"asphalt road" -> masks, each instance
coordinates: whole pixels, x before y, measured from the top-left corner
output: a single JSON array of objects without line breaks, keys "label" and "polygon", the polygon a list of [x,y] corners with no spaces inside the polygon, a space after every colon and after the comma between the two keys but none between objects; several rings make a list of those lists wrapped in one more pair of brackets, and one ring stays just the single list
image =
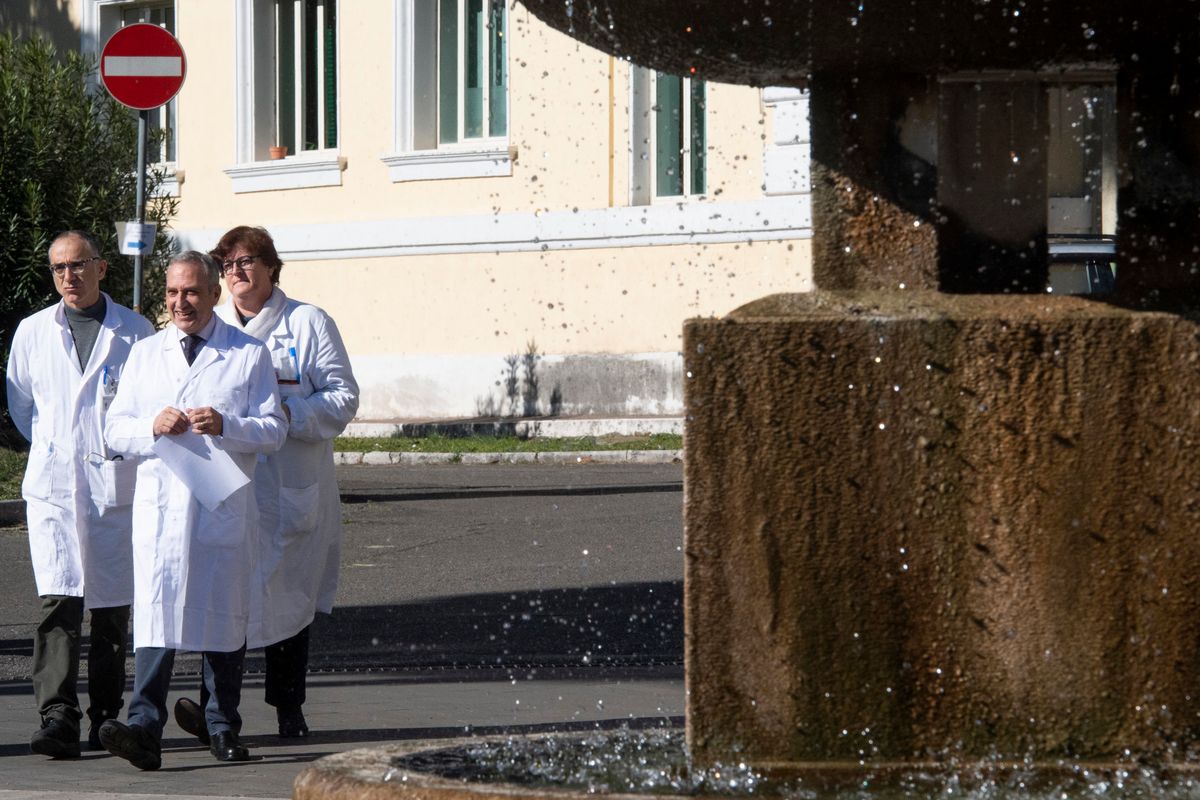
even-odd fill
[{"label": "asphalt road", "polygon": [[[0,529],[0,768],[0,800],[144,800],[148,797],[199,798],[288,798],[296,775],[320,756],[366,746],[477,735],[680,724],[684,703],[681,660],[682,639],[681,466],[579,464],[570,466],[528,465],[361,466],[340,468],[345,526],[340,592],[333,616],[317,618],[306,714],[314,735],[305,740],[276,738],[272,710],[262,702],[261,655],[249,653],[241,710],[252,761],[233,765],[219,763],[171,722],[165,731],[163,769],[144,773],[105,753],[87,753],[79,760],[53,761],[29,754],[28,740],[38,722],[28,672],[37,605],[24,528]],[[168,704],[197,692],[196,657],[180,654]]]},{"label": "asphalt road", "polygon": [[[682,658],[682,478],[680,465],[586,464],[566,465],[339,466],[345,524],[340,588],[333,616],[317,618],[311,663],[317,671],[451,670],[457,673],[527,668],[547,669],[678,665]],[[6,576],[0,582],[0,681],[27,677],[37,605],[25,531],[20,527],[0,529],[0,558]],[[248,672],[258,669],[257,654],[249,655]],[[183,658],[176,673],[188,674],[190,662]]]}]

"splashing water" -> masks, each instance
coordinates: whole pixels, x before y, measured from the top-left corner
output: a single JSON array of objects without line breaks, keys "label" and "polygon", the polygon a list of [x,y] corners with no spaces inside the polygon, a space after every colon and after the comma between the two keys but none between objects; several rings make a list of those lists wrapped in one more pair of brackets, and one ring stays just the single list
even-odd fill
[{"label": "splashing water", "polygon": [[470,783],[503,783],[524,786],[532,790],[563,789],[595,794],[642,794],[737,797],[758,796],[791,800],[1130,800],[1138,799],[1200,800],[1200,777],[1185,771],[1168,773],[1132,764],[1101,769],[1067,762],[1040,769],[1032,764],[997,761],[968,766],[949,761],[945,765],[900,767],[859,762],[857,769],[816,769],[802,777],[775,778],[742,763],[697,767],[688,754],[683,732],[677,729],[623,730],[619,731],[478,740],[447,748],[418,752],[393,759],[386,781],[406,781],[405,772],[421,772]]}]

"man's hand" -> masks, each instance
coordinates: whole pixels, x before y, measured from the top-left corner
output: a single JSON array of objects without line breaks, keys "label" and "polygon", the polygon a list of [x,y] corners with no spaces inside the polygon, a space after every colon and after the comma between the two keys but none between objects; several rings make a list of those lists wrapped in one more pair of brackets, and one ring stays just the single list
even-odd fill
[{"label": "man's hand", "polygon": [[187,410],[187,417],[193,431],[197,433],[215,436],[221,436],[223,429],[223,419],[220,413],[210,406]]},{"label": "man's hand", "polygon": [[189,425],[187,416],[183,412],[169,406],[163,409],[155,419],[152,430],[155,435],[175,435],[180,434],[188,430]]}]

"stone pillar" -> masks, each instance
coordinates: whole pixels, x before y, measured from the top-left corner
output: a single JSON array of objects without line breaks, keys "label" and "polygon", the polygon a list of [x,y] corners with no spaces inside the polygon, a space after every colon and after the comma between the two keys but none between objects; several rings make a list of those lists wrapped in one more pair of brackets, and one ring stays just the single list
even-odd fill
[{"label": "stone pillar", "polygon": [[903,138],[904,126],[936,147],[936,119],[908,119],[912,110],[936,106],[936,95],[930,95],[930,82],[919,76],[848,75],[822,73],[814,76],[810,88],[812,150],[813,264],[815,286],[828,289],[866,288],[900,290],[938,289],[937,170],[929,152]]},{"label": "stone pillar", "polygon": [[1200,379],[1200,317],[1134,312],[1073,297],[821,292],[765,298],[718,320],[692,320],[685,326],[687,429],[685,455],[686,647],[689,739],[700,760],[742,760],[778,766],[974,757],[1110,759],[1128,748],[1140,755],[1160,755],[1193,741],[1200,713]]}]

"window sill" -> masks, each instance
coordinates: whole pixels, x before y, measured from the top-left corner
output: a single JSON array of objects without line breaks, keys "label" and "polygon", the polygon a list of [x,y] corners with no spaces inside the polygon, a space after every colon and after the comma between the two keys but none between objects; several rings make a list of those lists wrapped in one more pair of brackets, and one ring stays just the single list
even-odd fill
[{"label": "window sill", "polygon": [[493,147],[488,149],[470,150],[431,150],[385,155],[381,159],[389,169],[389,175],[392,182],[489,177],[507,177],[512,175],[512,163],[518,159],[516,147]]},{"label": "window sill", "polygon": [[335,155],[300,155],[282,159],[262,161],[228,167],[223,170],[232,180],[234,193],[241,193],[334,186],[341,186],[341,174],[347,165],[345,159]]}]

